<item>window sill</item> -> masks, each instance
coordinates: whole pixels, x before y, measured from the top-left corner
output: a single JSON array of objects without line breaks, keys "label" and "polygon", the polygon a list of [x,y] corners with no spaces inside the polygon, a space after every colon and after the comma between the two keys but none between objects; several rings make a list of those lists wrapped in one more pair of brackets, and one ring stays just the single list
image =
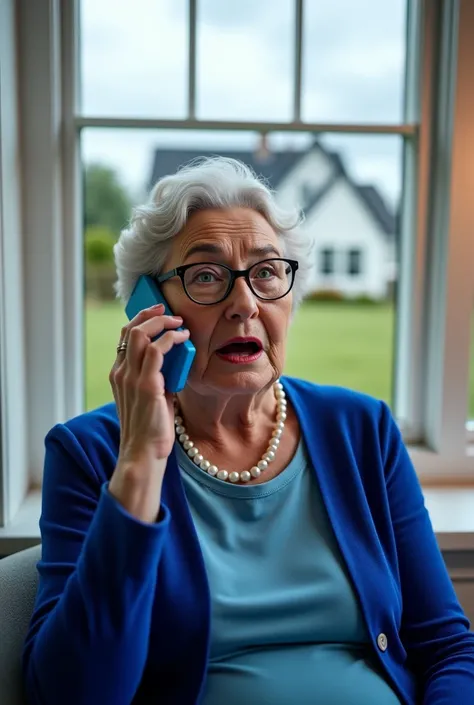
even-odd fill
[{"label": "window sill", "polygon": [[37,489],[30,492],[23,502],[18,512],[10,524],[6,527],[0,529],[0,557],[5,556],[30,547],[40,543],[39,519],[41,510],[41,490]]},{"label": "window sill", "polygon": [[[474,551],[474,486],[465,487],[445,486],[433,486],[425,485],[423,489],[426,503],[439,544],[442,551]],[[7,555],[40,543],[40,535],[38,523],[41,509],[41,490],[34,490],[27,496],[15,518],[8,527],[0,528],[0,556]]]}]

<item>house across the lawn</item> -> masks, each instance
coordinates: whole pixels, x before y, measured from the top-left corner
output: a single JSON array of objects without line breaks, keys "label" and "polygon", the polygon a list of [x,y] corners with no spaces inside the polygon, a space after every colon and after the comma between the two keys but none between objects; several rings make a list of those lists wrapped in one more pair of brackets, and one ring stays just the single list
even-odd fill
[{"label": "house across the lawn", "polygon": [[316,141],[307,151],[268,151],[264,141],[259,151],[202,151],[159,148],[155,151],[150,185],[163,176],[176,172],[179,167],[198,157],[221,155],[237,159],[247,164],[259,175],[263,176],[276,193],[279,203],[283,206],[300,206],[305,212],[304,228],[309,229],[315,242],[312,290],[316,292],[335,292],[349,298],[365,296],[379,301],[391,295],[397,271],[396,261],[397,219],[375,186],[357,184],[348,174],[339,155],[328,150]]}]

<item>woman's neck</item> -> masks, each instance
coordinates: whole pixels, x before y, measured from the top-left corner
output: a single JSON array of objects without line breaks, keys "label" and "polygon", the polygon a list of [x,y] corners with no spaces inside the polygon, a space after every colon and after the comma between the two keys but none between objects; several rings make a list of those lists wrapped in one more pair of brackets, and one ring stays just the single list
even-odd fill
[{"label": "woman's neck", "polygon": [[188,387],[178,395],[178,407],[188,434],[193,441],[212,448],[217,452],[230,452],[247,447],[251,448],[260,443],[270,434],[275,422],[277,405],[273,385],[257,394],[238,394],[230,396],[201,394]]}]

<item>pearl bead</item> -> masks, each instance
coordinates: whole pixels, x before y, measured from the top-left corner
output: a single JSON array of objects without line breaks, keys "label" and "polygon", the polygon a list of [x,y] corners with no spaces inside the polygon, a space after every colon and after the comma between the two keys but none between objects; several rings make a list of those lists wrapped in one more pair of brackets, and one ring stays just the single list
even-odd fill
[{"label": "pearl bead", "polygon": [[266,470],[269,464],[274,460],[284,428],[287,417],[287,404],[285,391],[281,382],[277,380],[274,384],[274,392],[276,400],[276,423],[266,452],[258,463],[249,470],[240,472],[234,471],[220,470],[205,459],[186,433],[182,416],[178,415],[179,405],[176,399],[174,400],[175,406],[175,417],[174,421],[178,438],[184,449],[195,464],[212,477],[216,477],[220,480],[236,483],[240,480],[245,483],[250,481],[252,477],[256,478],[260,477],[262,471]]}]

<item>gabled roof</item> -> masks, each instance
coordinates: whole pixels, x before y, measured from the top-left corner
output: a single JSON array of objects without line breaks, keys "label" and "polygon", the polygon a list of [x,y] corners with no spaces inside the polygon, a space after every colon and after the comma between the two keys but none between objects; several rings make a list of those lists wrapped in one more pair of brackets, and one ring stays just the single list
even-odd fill
[{"label": "gabled roof", "polygon": [[354,185],[354,186],[367,207],[378,222],[383,230],[388,235],[396,235],[398,227],[396,214],[389,210],[379,191],[374,187],[370,185]]},{"label": "gabled roof", "polygon": [[305,205],[305,212],[309,214],[340,179],[344,179],[375,220],[386,236],[393,237],[397,231],[397,216],[389,210],[380,192],[373,185],[360,185],[354,182],[345,169],[340,155],[327,149],[319,141],[315,141],[311,147],[304,151],[291,150],[270,152],[264,156],[257,151],[243,150],[209,150],[156,148],[154,156],[151,177],[149,183],[150,188],[156,181],[164,176],[172,174],[195,158],[219,156],[234,158],[250,166],[257,175],[264,178],[271,188],[276,189],[282,181],[311,150],[317,150],[330,160],[334,168],[333,173],[326,182],[311,197]]},{"label": "gabled roof", "polygon": [[160,178],[166,175],[174,174],[179,168],[194,159],[200,157],[211,157],[220,156],[237,159],[250,166],[257,175],[263,177],[274,190],[284,177],[299,161],[305,153],[300,151],[269,152],[268,156],[262,157],[256,152],[245,150],[236,150],[232,151],[222,150],[210,150],[168,149],[157,148],[155,152],[153,162],[152,173],[149,184],[150,188]]}]

